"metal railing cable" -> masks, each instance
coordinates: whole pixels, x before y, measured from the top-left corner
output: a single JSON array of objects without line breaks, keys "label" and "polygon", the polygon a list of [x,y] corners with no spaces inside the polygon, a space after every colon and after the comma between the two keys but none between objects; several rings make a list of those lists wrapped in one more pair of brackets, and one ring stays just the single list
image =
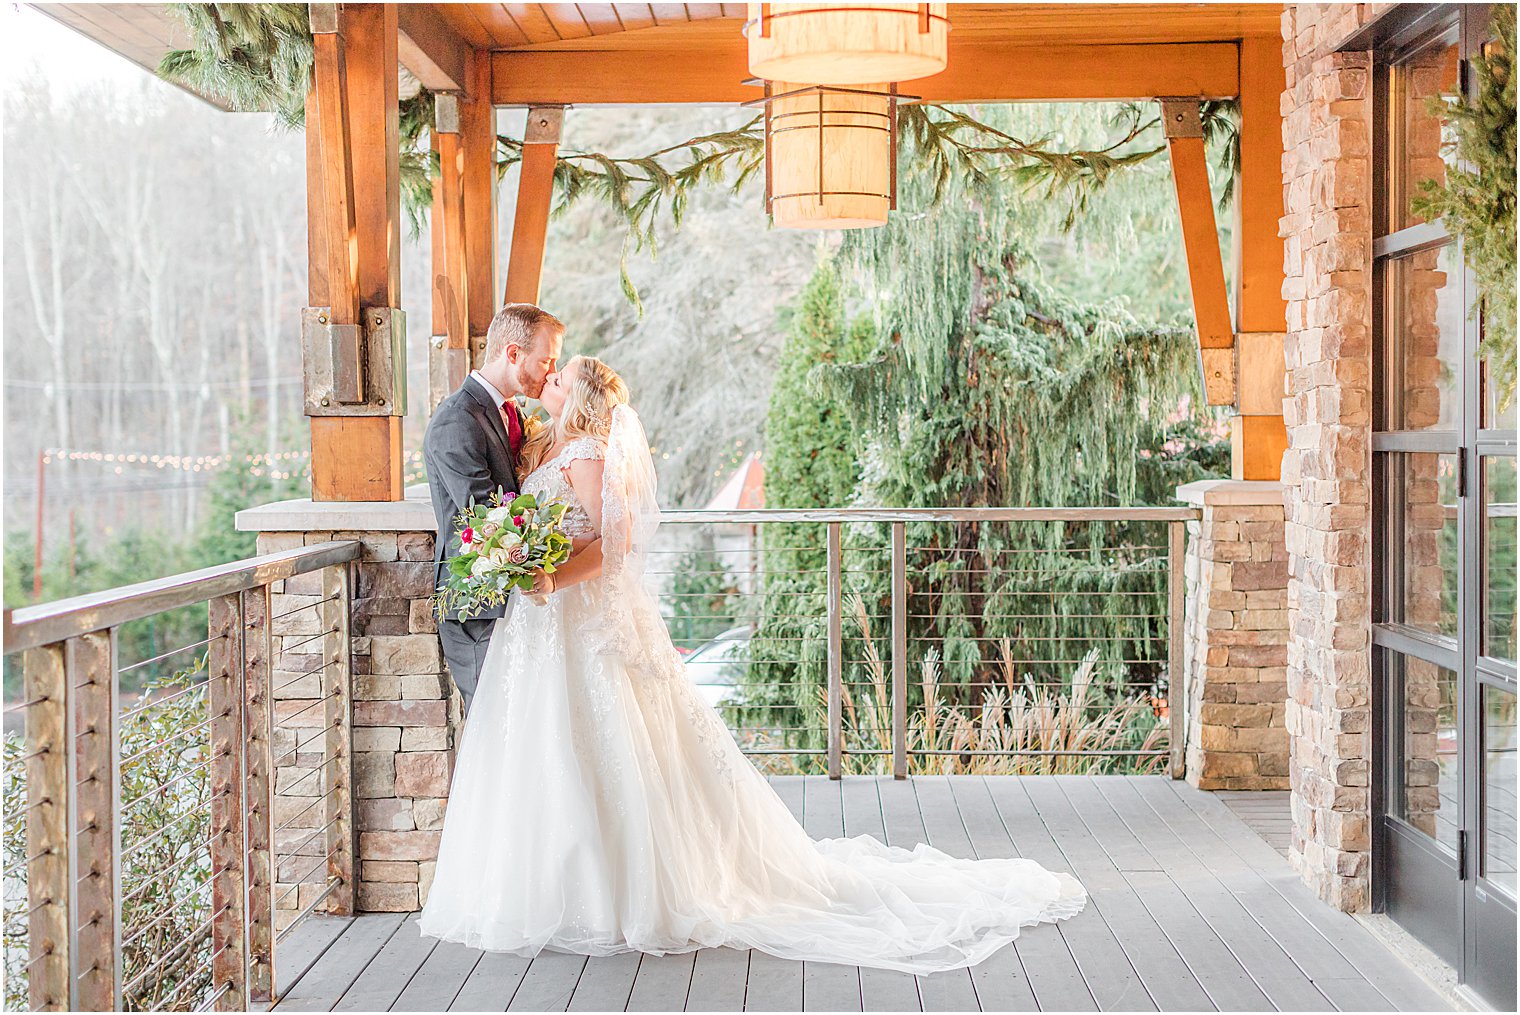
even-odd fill
[{"label": "metal railing cable", "polygon": [[[286,651],[305,651],[324,639],[324,695],[295,714],[325,705],[330,716],[316,737],[328,735],[352,701],[347,653],[333,650],[350,608],[348,571],[362,550],[357,540],[337,540],[4,613],[5,654],[19,661],[24,680],[4,712],[25,721],[6,735],[5,902],[7,1006],[47,1010],[244,1010],[251,1002],[270,999],[266,973],[273,968],[274,913],[269,894],[280,851],[251,845],[274,836],[273,682],[272,627],[289,628],[294,614],[312,609],[322,631],[287,640]],[[334,829],[352,825],[349,797],[331,790],[316,800],[329,808],[326,826],[300,844],[305,850],[326,831],[331,841],[314,861],[331,868],[320,904],[351,908],[353,886],[341,875],[354,867]],[[117,638],[123,627],[199,606],[204,627],[173,647],[149,646],[136,658],[118,658],[144,639]],[[285,601],[278,583],[305,574],[321,575],[325,590],[316,600],[276,613],[270,603]],[[297,750],[314,738],[296,738]]]}]

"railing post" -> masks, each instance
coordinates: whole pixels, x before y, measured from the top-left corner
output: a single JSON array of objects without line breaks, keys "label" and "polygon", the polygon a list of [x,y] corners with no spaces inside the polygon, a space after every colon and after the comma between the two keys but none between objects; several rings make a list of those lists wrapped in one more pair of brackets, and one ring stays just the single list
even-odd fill
[{"label": "railing post", "polygon": [[1168,715],[1170,750],[1170,773],[1175,780],[1185,777],[1186,670],[1185,649],[1185,522],[1168,522],[1168,565],[1167,580],[1168,602]]},{"label": "railing post", "polygon": [[242,766],[244,717],[241,671],[243,659],[241,593],[232,593],[208,601],[208,655],[207,700],[209,731],[211,803],[211,896],[212,990],[216,992],[215,1011],[232,1011],[246,1008],[246,939],[244,930],[245,864]]},{"label": "railing post", "polygon": [[350,653],[350,566],[345,563],[323,570],[323,629],[328,633],[323,642],[323,693],[327,700],[324,762],[332,771],[326,807],[328,883],[338,880],[329,897],[329,914],[354,915],[356,903],[356,836],[353,805],[352,700],[352,679]]},{"label": "railing post", "polygon": [[28,988],[30,1009],[37,1011],[67,1011],[73,1007],[71,992],[71,870],[69,828],[72,776],[69,763],[72,726],[64,645],[52,644],[26,651],[23,663],[24,701],[35,702],[25,709],[25,741],[28,755],[26,778],[28,815],[27,819],[28,957]]},{"label": "railing post", "polygon": [[891,668],[893,711],[893,774],[895,779],[905,779],[908,773],[906,734],[907,722],[907,632],[906,526],[904,521],[891,522]]},{"label": "railing post", "polygon": [[121,1011],[121,932],[119,916],[120,866],[119,754],[115,628],[70,638],[65,648],[66,679],[74,715],[74,796],[70,826],[74,941],[70,951],[75,1009],[83,1011]]},{"label": "railing post", "polygon": [[827,523],[827,646],[828,778],[838,780],[842,775],[842,677],[843,655],[842,558],[841,524],[837,522]]},{"label": "railing post", "polygon": [[272,688],[271,667],[272,656],[269,585],[242,592],[243,640],[242,691],[244,704],[243,764],[245,777],[245,843],[247,890],[247,1003],[272,1001],[274,979],[272,838],[273,832]]}]

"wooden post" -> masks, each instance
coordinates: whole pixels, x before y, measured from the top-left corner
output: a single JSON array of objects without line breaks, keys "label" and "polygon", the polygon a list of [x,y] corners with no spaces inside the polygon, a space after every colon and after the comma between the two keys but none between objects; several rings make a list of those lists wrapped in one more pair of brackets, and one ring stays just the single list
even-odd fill
[{"label": "wooden post", "polygon": [[75,727],[74,737],[75,775],[71,826],[74,940],[71,953],[74,976],[74,1008],[83,1011],[121,1011],[119,879],[120,848],[115,630],[92,632],[68,640],[65,652],[66,682],[71,693]]},{"label": "wooden post", "polygon": [[1208,178],[1206,156],[1197,99],[1161,99],[1162,117],[1178,206],[1208,404],[1228,404],[1233,402],[1234,376],[1232,350],[1234,342],[1213,203]]},{"label": "wooden post", "polygon": [[1286,84],[1280,41],[1247,37],[1240,42],[1240,170],[1236,181],[1234,250],[1237,415],[1232,421],[1232,474],[1235,479],[1278,481],[1288,441],[1282,413],[1285,374],[1284,351],[1286,305],[1282,295],[1285,251],[1277,229],[1283,210],[1282,167],[1283,147],[1280,99]]},{"label": "wooden post", "polygon": [[434,344],[430,359],[430,393],[434,405],[460,386],[470,367],[469,304],[470,275],[466,251],[466,214],[463,184],[464,155],[460,133],[460,101],[457,95],[438,95],[435,99],[434,139],[439,155],[439,174],[435,176],[434,215],[432,225],[434,252],[442,257],[434,262]]},{"label": "wooden post", "polygon": [[243,763],[245,778],[245,845],[247,860],[247,937],[248,969],[247,1002],[272,1001],[274,980],[273,904],[272,900],[273,775],[271,718],[271,651],[269,586],[242,593],[243,639],[242,693],[244,702]]},{"label": "wooden post", "polygon": [[69,835],[72,777],[69,763],[72,723],[63,644],[53,644],[27,651],[23,660],[24,701],[35,702],[25,709],[25,740],[30,756],[26,763],[27,816],[28,962],[28,991],[30,1008],[37,1011],[68,1011],[74,1007],[71,994],[71,842]]},{"label": "wooden post", "polygon": [[356,832],[354,819],[352,729],[353,705],[349,626],[350,592],[349,565],[343,564],[324,569],[321,613],[323,630],[329,633],[323,640],[323,696],[327,698],[325,711],[327,728],[324,761],[332,775],[325,808],[328,878],[339,881],[329,898],[329,914],[352,916],[356,906]]},{"label": "wooden post", "polygon": [[[399,306],[400,209],[399,205],[397,13],[394,4],[311,5],[314,37],[313,86],[307,98],[310,306],[330,308],[321,325],[330,331],[334,362],[330,372],[335,398],[307,408],[311,417],[313,498],[317,500],[380,501],[403,499],[401,412],[404,408],[404,376],[379,379],[366,367],[366,332],[373,324],[363,311]],[[401,393],[382,401],[373,390],[394,388]],[[308,391],[315,383],[314,363],[306,362]]]},{"label": "wooden post", "polygon": [[232,593],[208,601],[208,637],[207,700],[209,731],[211,803],[210,859],[211,867],[211,899],[212,989],[217,992],[216,1011],[243,1011],[247,1006],[247,939],[245,933],[245,867],[243,750],[244,746],[244,699],[241,675],[244,656],[241,593]]},{"label": "wooden post", "polygon": [[499,282],[496,257],[497,211],[497,144],[496,111],[492,96],[491,60],[488,51],[472,50],[466,61],[467,91],[459,101],[459,140],[461,148],[466,271],[468,283],[467,302],[470,365],[478,367],[482,358],[487,331],[498,305]]},{"label": "wooden post", "polygon": [[891,670],[892,720],[892,765],[894,779],[904,779],[908,776],[907,732],[907,594],[906,527],[904,522],[892,522],[891,527]]},{"label": "wooden post", "polygon": [[553,179],[564,113],[563,107],[534,107],[529,109],[525,134],[505,291],[505,303],[525,302],[536,303],[539,297],[545,243],[553,190]]}]

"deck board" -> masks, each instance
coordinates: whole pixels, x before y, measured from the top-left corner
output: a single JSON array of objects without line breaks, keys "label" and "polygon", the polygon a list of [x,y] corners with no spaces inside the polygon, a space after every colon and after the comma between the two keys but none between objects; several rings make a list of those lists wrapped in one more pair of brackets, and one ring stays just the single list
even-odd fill
[{"label": "deck board", "polygon": [[1026,857],[1076,875],[1089,890],[1089,907],[1070,921],[1025,929],[1017,941],[972,969],[925,975],[782,959],[762,953],[722,948],[668,956],[626,954],[592,958],[547,952],[531,959],[477,951],[420,937],[413,914],[365,914],[353,919],[313,918],[293,931],[277,955],[278,1008],[297,1010],[561,1011],[566,1010],[813,1011],[1020,1010],[1450,1010],[1451,1004],[1355,919],[1325,907],[1302,883],[1267,836],[1281,819],[1272,800],[1225,800],[1162,777],[853,777],[837,783],[818,776],[771,778],[778,795],[814,837],[873,835],[909,848],[923,841],[959,857]]}]

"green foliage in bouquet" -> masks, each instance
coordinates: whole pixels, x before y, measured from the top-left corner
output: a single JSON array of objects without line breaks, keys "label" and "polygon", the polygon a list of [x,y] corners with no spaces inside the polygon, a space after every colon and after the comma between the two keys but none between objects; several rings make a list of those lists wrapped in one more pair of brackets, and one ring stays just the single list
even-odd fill
[{"label": "green foliage in bouquet", "polygon": [[571,539],[561,530],[561,522],[568,505],[554,500],[541,505],[531,493],[510,496],[498,491],[483,506],[472,501],[456,520],[456,529],[462,552],[449,560],[449,571],[434,598],[437,615],[441,618],[453,613],[469,616],[486,607],[503,604],[513,590],[532,591],[535,570],[551,574],[570,557]]}]

